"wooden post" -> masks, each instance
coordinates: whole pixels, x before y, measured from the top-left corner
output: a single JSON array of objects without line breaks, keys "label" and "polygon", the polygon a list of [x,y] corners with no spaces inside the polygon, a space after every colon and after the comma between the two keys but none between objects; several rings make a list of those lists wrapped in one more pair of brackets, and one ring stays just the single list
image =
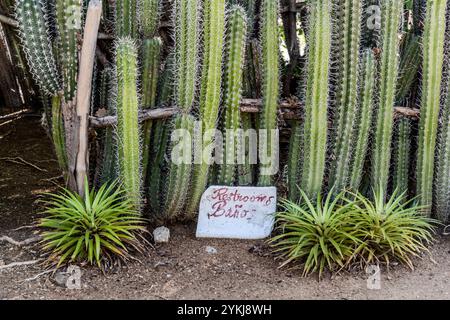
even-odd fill
[{"label": "wooden post", "polygon": [[80,64],[77,88],[77,103],[76,112],[78,120],[78,125],[75,133],[78,137],[76,164],[76,178],[77,188],[80,195],[84,196],[85,181],[88,173],[88,157],[89,159],[88,150],[89,144],[88,140],[89,120],[89,111],[92,86],[92,81],[94,64],[98,33],[102,11],[102,4],[101,0],[91,0],[89,4],[86,21],[84,29],[83,43],[81,53]]}]

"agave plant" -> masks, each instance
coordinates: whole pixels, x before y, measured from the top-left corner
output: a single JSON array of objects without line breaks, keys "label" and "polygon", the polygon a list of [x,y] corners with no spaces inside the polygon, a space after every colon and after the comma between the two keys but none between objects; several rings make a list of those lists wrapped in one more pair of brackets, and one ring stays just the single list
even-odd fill
[{"label": "agave plant", "polygon": [[102,263],[117,258],[128,260],[131,256],[131,248],[142,253],[143,245],[138,239],[138,233],[145,231],[144,222],[136,210],[132,201],[126,197],[126,192],[115,182],[103,185],[96,193],[95,189],[90,190],[86,181],[84,199],[77,194],[65,189],[59,194],[49,194],[49,200],[45,200],[46,209],[44,213],[47,216],[40,220],[39,226],[47,230],[42,233],[43,239],[43,249],[50,250],[49,263],[56,263],[58,267],[67,262],[73,262],[86,261],[91,264],[96,264],[101,267]]},{"label": "agave plant", "polygon": [[349,214],[350,205],[341,205],[344,196],[343,192],[332,198],[332,192],[323,200],[319,194],[314,202],[301,190],[303,206],[288,200],[282,200],[283,210],[276,215],[276,220],[280,234],[273,237],[270,241],[278,258],[283,260],[282,266],[292,263],[304,262],[303,275],[307,275],[318,270],[320,276],[326,268],[331,271],[344,267],[349,258],[353,255],[354,249],[360,242],[355,235],[356,231],[349,223]]},{"label": "agave plant", "polygon": [[361,262],[366,264],[383,262],[388,265],[393,258],[413,268],[412,257],[418,257],[420,253],[428,251],[426,245],[433,240],[434,229],[434,225],[436,221],[423,215],[421,212],[425,207],[417,205],[414,198],[408,201],[406,200],[407,191],[401,193],[397,188],[387,200],[382,187],[373,191],[373,201],[358,193],[346,198],[346,202],[352,207],[349,214],[351,223],[350,228],[355,231],[354,236],[362,241],[355,251],[355,257]]}]

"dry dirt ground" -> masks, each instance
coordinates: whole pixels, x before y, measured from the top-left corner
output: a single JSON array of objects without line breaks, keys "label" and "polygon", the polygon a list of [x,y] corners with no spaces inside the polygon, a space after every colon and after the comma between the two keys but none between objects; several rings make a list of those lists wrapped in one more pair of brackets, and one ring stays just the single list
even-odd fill
[{"label": "dry dirt ground", "polygon": [[[299,270],[280,270],[262,241],[210,240],[195,239],[195,224],[171,226],[171,243],[148,249],[148,256],[140,257],[141,262],[134,262],[114,270],[105,275],[94,268],[82,267],[81,290],[70,290],[57,285],[52,274],[46,274],[34,279],[30,279],[46,270],[39,264],[17,267],[0,270],[0,299],[450,299],[450,238],[439,237],[431,249],[432,259],[428,256],[415,260],[416,269],[412,271],[401,266],[391,266],[390,270],[382,269],[380,290],[367,290],[367,275],[362,271],[343,272],[332,277],[327,275],[319,282],[316,277],[302,278]],[[44,192],[56,190],[55,180],[47,180],[59,175],[52,150],[45,133],[36,118],[27,118],[17,122],[14,127],[0,128],[0,204],[0,237],[5,234],[19,241],[33,236],[33,228],[14,229],[29,225],[39,217],[39,205],[37,201]],[[19,247],[0,242],[0,265],[36,259],[41,256],[37,246]],[[20,161],[12,162],[4,158],[20,157],[24,160],[39,167],[42,171]],[[218,252],[212,255],[206,251],[207,246],[213,246]]]}]

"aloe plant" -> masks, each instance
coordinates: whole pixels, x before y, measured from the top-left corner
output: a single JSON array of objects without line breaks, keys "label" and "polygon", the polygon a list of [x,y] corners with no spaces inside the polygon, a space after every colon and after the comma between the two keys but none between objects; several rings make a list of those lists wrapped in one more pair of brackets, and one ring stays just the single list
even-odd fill
[{"label": "aloe plant", "polygon": [[337,1],[338,19],[335,27],[336,41],[335,47],[337,62],[337,83],[335,111],[335,128],[334,155],[335,159],[332,164],[330,183],[336,193],[340,192],[348,186],[350,175],[350,162],[352,154],[353,128],[357,113],[358,79],[358,72],[361,30],[362,3],[358,0],[343,0]]},{"label": "aloe plant", "polygon": [[304,157],[302,169],[301,188],[309,197],[313,197],[320,193],[322,188],[325,166],[325,161],[327,142],[327,113],[329,98],[328,86],[329,82],[331,43],[331,5],[329,0],[318,0],[311,2],[310,20],[309,24],[308,73],[305,106],[304,139]]},{"label": "aloe plant", "polygon": [[137,38],[138,34],[138,19],[137,15],[138,9],[138,0],[116,0],[115,7],[115,16],[116,24],[115,22],[116,32],[117,37],[128,37]]},{"label": "aloe plant", "polygon": [[398,34],[403,8],[403,2],[395,0],[383,0],[381,3],[382,16],[381,23],[381,56],[379,82],[379,92],[377,93],[379,96],[376,115],[375,140],[374,148],[372,156],[372,184],[373,188],[380,187],[383,194],[386,195],[390,167],[394,106],[398,73],[399,38]]},{"label": "aloe plant", "polygon": [[368,149],[369,137],[372,124],[372,118],[374,106],[374,101],[373,97],[374,93],[376,78],[375,56],[371,50],[365,50],[361,62],[361,75],[359,95],[358,114],[354,128],[353,127],[356,143],[353,153],[351,167],[352,167],[350,181],[349,185],[350,189],[357,191],[360,187],[364,165]]},{"label": "aloe plant", "polygon": [[[175,119],[174,124],[174,130],[184,130],[192,135],[194,128],[194,119],[189,114],[194,104],[199,64],[199,52],[200,28],[199,23],[200,13],[199,0],[176,0],[174,6],[174,22],[176,26],[175,39],[175,90],[174,99],[178,107],[182,110],[182,114]],[[169,177],[167,187],[165,203],[165,216],[171,218],[176,218],[181,212],[185,204],[192,171],[192,164],[182,161],[178,164],[174,163],[172,158],[172,162],[169,169]],[[172,141],[170,149],[172,150],[179,141]],[[185,153],[179,156],[187,156]]]},{"label": "aloe plant", "polygon": [[141,166],[140,168],[141,153],[139,119],[138,115],[139,111],[139,107],[137,87],[138,74],[137,65],[137,49],[135,43],[128,38],[119,38],[116,47],[117,98],[117,117],[118,121],[117,126],[118,150],[119,168],[119,177],[122,182],[128,198],[131,200],[136,209],[141,209]]},{"label": "aloe plant", "polygon": [[245,53],[246,30],[247,24],[245,12],[242,7],[235,5],[230,10],[229,14],[226,50],[224,98],[225,117],[223,126],[226,134],[223,154],[225,159],[220,172],[219,184],[231,185],[235,183],[237,168],[237,159],[239,148],[238,144],[240,143],[238,135],[240,127],[240,102],[242,89],[243,73],[243,68]]},{"label": "aloe plant", "polygon": [[[260,173],[258,183],[261,186],[269,186],[273,184],[273,171],[270,165],[272,164],[274,155],[278,157],[278,146],[273,144],[273,131],[277,129],[277,113],[279,93],[279,74],[280,70],[279,53],[278,16],[279,4],[279,0],[263,0],[261,3],[261,37],[260,41],[262,49],[262,62],[263,67],[262,78],[262,85],[263,107],[260,122],[260,130],[266,130],[266,141],[264,142],[267,147],[267,153],[263,156],[271,160],[269,165],[264,163],[260,163]],[[261,140],[259,148],[261,149]]]},{"label": "aloe plant", "polygon": [[420,124],[418,152],[417,173],[417,191],[421,204],[428,207],[425,211],[426,215],[431,213],[433,181],[434,173],[434,162],[440,104],[439,96],[441,91],[442,71],[444,60],[445,17],[447,1],[445,0],[427,1],[424,36],[423,37],[423,65],[422,69],[423,81]]},{"label": "aloe plant", "polygon": [[411,125],[410,120],[406,118],[403,118],[398,121],[396,128],[395,137],[396,144],[394,150],[394,166],[393,189],[402,192],[408,191],[409,179],[409,169],[411,146]]},{"label": "aloe plant", "polygon": [[[210,49],[204,52],[206,59],[203,66],[203,72],[207,72],[208,76],[206,81],[202,83],[203,89],[205,96],[203,103],[200,100],[200,117],[202,128],[199,129],[203,139],[203,149],[213,144],[214,137],[209,134],[210,130],[215,129],[217,124],[221,94],[222,66],[224,37],[225,33],[225,0],[211,0],[209,3],[207,25],[205,29],[205,39],[210,43],[206,46]],[[200,164],[196,165],[194,169],[193,180],[190,199],[187,208],[187,218],[191,218],[196,213],[200,199],[204,191],[208,181],[210,164],[203,156]]]}]

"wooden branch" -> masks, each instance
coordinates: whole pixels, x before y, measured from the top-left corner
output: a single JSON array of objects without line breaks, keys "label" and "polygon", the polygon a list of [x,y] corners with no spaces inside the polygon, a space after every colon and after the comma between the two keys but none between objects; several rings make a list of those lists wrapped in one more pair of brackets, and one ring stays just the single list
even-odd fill
[{"label": "wooden branch", "polygon": [[89,115],[90,101],[92,89],[92,82],[98,33],[102,10],[102,4],[100,0],[91,0],[88,8],[86,21],[84,29],[83,44],[81,54],[77,92],[77,115],[79,120],[77,129],[78,133],[78,151],[76,161],[76,178],[78,193],[84,197],[85,182],[88,171],[88,152],[89,144],[88,140],[89,122]]},{"label": "wooden branch", "polygon": [[[167,107],[169,108],[150,109],[144,110],[140,112],[139,119],[142,122],[148,120],[164,119],[169,118],[174,115],[178,114],[181,111],[175,107]],[[90,126],[93,128],[102,128],[116,125],[118,119],[114,116],[110,116],[100,117],[90,116]]]},{"label": "wooden branch", "polygon": [[20,247],[25,246],[38,242],[43,239],[39,236],[38,236],[23,240],[24,241],[17,241],[7,236],[4,236],[0,237],[0,242],[7,242],[13,245],[18,246]]},{"label": "wooden branch", "polygon": [[26,113],[30,113],[34,111],[31,109],[24,109],[22,110],[5,115],[1,116],[0,117],[0,121],[6,120],[13,119]]},{"label": "wooden branch", "polygon": [[[296,120],[301,119],[301,111],[303,107],[298,101],[293,99],[289,100],[284,100],[279,103],[279,113],[282,118],[286,120]],[[177,107],[173,106],[168,108],[150,109],[144,110],[140,112],[139,118],[141,122],[148,120],[169,118],[179,113],[180,111]],[[240,107],[240,111],[244,113],[258,113],[261,111],[262,103],[261,99],[242,99]],[[90,126],[93,128],[102,128],[115,125],[117,121],[116,116],[110,116],[100,117],[90,116]],[[395,117],[408,117],[418,119],[421,111],[418,109],[402,107],[394,107]]]},{"label": "wooden branch", "polygon": [[41,261],[41,259],[37,259],[39,260],[35,260],[20,262],[14,262],[7,265],[0,265],[0,271],[5,269],[12,268],[18,266],[30,265],[35,264]]},{"label": "wooden branch", "polygon": [[0,22],[11,26],[15,28],[18,28],[19,25],[17,21],[4,15],[0,14]]}]

